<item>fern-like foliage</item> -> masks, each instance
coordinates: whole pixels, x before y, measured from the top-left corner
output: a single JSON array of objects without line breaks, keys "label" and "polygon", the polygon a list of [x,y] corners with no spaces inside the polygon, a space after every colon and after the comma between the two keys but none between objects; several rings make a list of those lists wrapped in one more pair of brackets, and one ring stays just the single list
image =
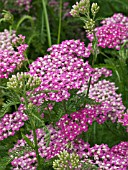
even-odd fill
[{"label": "fern-like foliage", "polygon": [[9,152],[10,157],[14,159],[16,157],[20,157],[24,155],[24,153],[33,151],[33,149],[31,147],[27,145],[28,146],[21,146],[13,151]]},{"label": "fern-like foliage", "polygon": [[20,104],[20,99],[18,95],[11,91],[7,91],[6,93],[5,91],[5,96],[7,99],[4,103],[3,101],[2,109],[0,111],[0,119],[2,117],[7,113],[12,111],[12,107],[14,107],[13,112],[15,108],[16,111],[17,109],[17,105]]},{"label": "fern-like foliage", "polygon": [[0,118],[4,116],[7,112],[10,112],[11,108],[11,106],[17,106],[15,105],[19,104],[19,102],[11,101],[12,100],[7,100],[3,105],[1,110],[0,113]]}]

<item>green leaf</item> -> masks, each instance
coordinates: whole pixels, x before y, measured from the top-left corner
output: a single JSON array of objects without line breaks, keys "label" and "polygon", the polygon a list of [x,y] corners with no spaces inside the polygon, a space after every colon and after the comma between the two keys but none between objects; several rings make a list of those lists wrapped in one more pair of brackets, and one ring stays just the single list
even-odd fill
[{"label": "green leaf", "polygon": [[6,170],[6,166],[12,161],[12,158],[11,158],[7,156],[0,159],[0,170]]},{"label": "green leaf", "polygon": [[19,102],[15,102],[15,101],[8,100],[8,101],[5,102],[7,103],[4,103],[0,112],[0,118],[4,116],[8,111],[9,113],[9,111],[12,105],[13,106],[19,104]]},{"label": "green leaf", "polygon": [[97,19],[96,17],[96,21],[104,20],[106,18],[102,17],[98,17]]},{"label": "green leaf", "polygon": [[23,138],[29,146],[33,149],[35,149],[35,147],[28,137],[27,137],[22,133],[21,133]]},{"label": "green leaf", "polygon": [[32,28],[34,28],[34,21],[32,17],[28,15],[26,15],[22,17],[19,21],[16,26],[16,30],[18,30],[18,29],[22,23],[26,20],[30,20]]}]

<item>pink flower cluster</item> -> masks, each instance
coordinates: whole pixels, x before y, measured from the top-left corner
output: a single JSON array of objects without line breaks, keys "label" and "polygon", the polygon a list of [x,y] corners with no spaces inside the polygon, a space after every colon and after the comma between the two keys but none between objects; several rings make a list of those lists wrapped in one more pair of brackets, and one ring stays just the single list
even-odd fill
[{"label": "pink flower cluster", "polygon": [[[98,46],[104,48],[115,48],[116,50],[120,50],[120,46],[125,42],[128,40],[128,24],[127,26],[128,17],[126,17],[121,14],[115,14],[110,18],[108,18],[104,20],[101,22],[103,25],[99,27],[95,28],[96,36],[98,40]],[[93,34],[88,34],[87,37],[88,37],[91,42],[94,38]]]},{"label": "pink flower cluster", "polygon": [[[58,45],[54,45],[50,48],[47,50],[50,51],[50,55],[46,55],[42,58],[43,57],[40,57],[29,66],[30,70],[29,72],[31,75],[40,77],[42,81],[41,85],[35,90],[35,96],[34,97],[34,93],[31,99],[32,100],[34,104],[38,104],[38,105],[42,103],[44,99],[46,100],[50,100],[54,101],[59,102],[65,99],[67,100],[70,96],[70,94],[67,90],[75,89],[79,89],[82,85],[83,83],[88,82],[88,80],[90,76],[93,69],[92,69],[90,65],[81,58],[81,56],[85,57],[89,57],[90,53],[88,49],[85,47],[84,43],[79,41],[80,40],[67,40],[62,42],[62,43]],[[57,92],[49,92],[47,95],[43,93],[36,95],[36,94],[44,90],[57,90]]]},{"label": "pink flower cluster", "polygon": [[28,152],[24,155],[20,157],[15,158],[11,163],[12,166],[14,167],[13,170],[21,170],[19,169],[24,170],[31,170],[29,169],[34,170],[38,169],[37,168],[37,162],[36,153],[33,151],[29,152]]},{"label": "pink flower cluster", "polygon": [[15,131],[19,131],[19,130],[24,124],[24,122],[28,120],[28,116],[23,112],[25,108],[23,104],[21,104],[16,112],[14,112],[11,114],[6,114],[1,118],[0,123],[0,140],[2,140],[10,136],[12,136],[17,132]]},{"label": "pink flower cluster", "polygon": [[[87,152],[88,157],[89,159],[89,157],[93,159],[91,162],[92,163],[99,166],[101,169],[108,170],[114,170],[118,169],[123,170],[127,170],[128,166],[128,142],[123,142],[119,143],[120,144],[113,146],[111,149],[107,146],[109,145],[104,144],[98,145],[97,144],[93,147],[89,148],[88,154]],[[86,159],[85,160],[86,162]]]},{"label": "pink flower cluster", "polygon": [[[115,91],[118,89],[113,82],[108,81],[104,79],[105,80],[102,80],[98,81],[101,76],[107,77],[112,75],[112,73],[111,71],[104,68],[98,69],[100,68],[94,68],[94,69],[91,75],[92,76],[91,83],[89,91],[89,98],[97,102],[104,104],[104,103],[106,104],[107,102],[108,107],[111,108],[109,112],[108,113],[108,119],[109,117],[114,123],[121,113],[124,112],[126,108],[125,107],[123,104],[122,97],[121,99],[121,94],[119,94]],[[77,93],[78,94],[82,93],[88,89],[88,84],[89,83],[85,82]]]},{"label": "pink flower cluster", "polygon": [[85,46],[84,42],[82,42],[79,40],[66,40],[64,41],[60,44],[55,45],[51,45],[53,46],[49,48],[48,49],[47,51],[51,52],[51,54],[54,58],[56,55],[56,58],[58,54],[68,55],[68,54],[72,56],[73,57],[77,56],[81,56],[87,58],[90,56],[90,50],[86,47]]},{"label": "pink flower cluster", "polygon": [[111,109],[108,114],[108,118],[110,118],[114,123],[118,117],[118,115],[119,115],[123,112],[124,112],[126,108],[125,107],[123,104],[121,96],[121,94],[117,94],[116,91],[118,89],[113,82],[110,82],[106,80],[102,80],[95,83],[90,86],[89,97],[97,102],[106,103],[108,103],[108,105]]},{"label": "pink flower cluster", "polygon": [[[98,82],[99,78],[103,77],[104,75],[105,78],[111,76],[112,76],[112,71],[105,68],[93,68],[93,70],[91,76],[91,85],[93,85],[93,84]],[[86,81],[82,86],[78,92],[77,93],[77,94],[81,93],[86,90],[88,89],[88,81]]]},{"label": "pink flower cluster", "polygon": [[111,17],[109,17],[105,19],[102,21],[101,20],[101,24],[106,25],[104,24],[108,25],[112,23],[117,24],[122,24],[128,27],[128,17],[125,16],[121,13],[116,13]]},{"label": "pink flower cluster", "polygon": [[56,156],[57,156],[57,153],[58,155],[61,151],[66,150],[66,144],[68,143],[68,139],[64,138],[66,137],[62,138],[61,137],[61,132],[57,130],[50,125],[49,124],[48,129],[50,133],[50,142],[48,147],[46,144],[45,138],[45,134],[42,130],[38,129],[38,131],[37,131],[40,136],[40,139],[38,144],[39,146],[39,150],[40,156],[47,159],[47,160],[52,158]]},{"label": "pink flower cluster", "polygon": [[108,108],[108,105],[104,103],[103,105],[97,105],[93,106],[87,105],[85,106],[87,107],[76,112],[72,113],[69,115],[67,114],[63,116],[62,117],[57,124],[57,125],[60,129],[61,133],[61,138],[66,138],[71,141],[75,139],[77,136],[83,132],[87,132],[88,131],[88,127],[90,124],[91,126],[94,120],[95,122],[95,120],[100,124],[104,123],[106,121],[108,112],[111,110],[109,106]]},{"label": "pink flower cluster", "polygon": [[112,76],[112,71],[105,68],[94,68],[92,75],[91,84],[97,83],[99,79],[99,78],[104,76],[105,78],[111,76]]},{"label": "pink flower cluster", "polygon": [[128,133],[128,111],[127,109],[126,113],[122,114],[124,113],[119,114],[118,117],[118,123],[120,123],[124,126],[126,126],[126,130]]},{"label": "pink flower cluster", "polygon": [[31,7],[31,4],[32,0],[16,0],[16,4],[20,7],[24,7],[26,11],[29,11]]},{"label": "pink flower cluster", "polygon": [[[15,69],[21,66],[22,62],[23,61],[25,60],[24,53],[24,52],[28,46],[27,44],[24,44],[24,41],[25,37],[21,35],[16,36],[15,31],[9,32],[8,30],[4,30],[4,32],[0,32],[0,78],[8,78],[9,74],[13,72],[14,72]],[[16,51],[15,49],[16,47]]]},{"label": "pink flower cluster", "polygon": [[[39,149],[39,153],[42,158],[46,158],[46,161],[58,155],[61,151],[66,150],[69,152],[72,152],[73,150],[81,154],[83,150],[87,150],[89,146],[89,144],[80,139],[76,139],[75,141],[69,142],[68,139],[64,138],[61,138],[60,133],[61,132],[52,127],[52,125],[47,126],[47,127],[50,133],[50,142],[48,147],[46,144],[45,136],[46,134],[43,129],[37,129],[36,131],[38,143]],[[15,159],[11,162],[11,163],[14,168],[15,166],[15,170],[19,170],[17,169],[20,168],[28,170],[32,168],[34,169],[35,167],[35,170],[37,165],[36,155],[34,151],[29,151],[24,153],[24,155],[20,156],[13,156],[13,152],[19,149],[19,151],[21,147],[26,147],[28,146],[25,140],[23,139],[17,141],[17,144],[15,144],[14,148],[10,149],[9,152],[11,153],[12,151],[12,155],[10,154],[10,156]],[[34,141],[32,133],[30,135],[26,135],[31,141],[32,142]]]},{"label": "pink flower cluster", "polygon": [[[37,129],[36,134],[37,132],[37,136],[39,149],[40,156],[43,158],[49,159],[53,158],[58,155],[61,151],[65,150],[69,152],[70,153],[74,152],[78,154],[83,163],[84,162],[89,162],[89,163],[97,165],[99,168],[107,170],[113,170],[118,169],[127,170],[128,164],[128,151],[127,153],[128,147],[128,142],[121,142],[121,143],[110,148],[105,144],[97,145],[97,144],[92,147],[81,139],[76,138],[74,141],[69,142],[67,138],[61,138],[60,133],[61,132],[57,130],[50,125],[49,124],[48,128],[50,132],[50,142],[48,148],[46,145],[45,137],[46,133],[41,129]],[[18,140],[17,144],[15,144],[14,148],[13,148],[8,152],[12,153],[11,157],[15,159],[11,162],[11,163],[15,170],[23,169],[28,170],[30,169],[35,170],[37,166],[37,163],[35,151],[29,151],[25,152],[22,156],[17,156],[13,157],[13,152],[22,147],[26,147],[28,146],[25,140],[21,139],[22,140]],[[30,135],[26,135],[33,143],[33,137],[32,132]]]}]

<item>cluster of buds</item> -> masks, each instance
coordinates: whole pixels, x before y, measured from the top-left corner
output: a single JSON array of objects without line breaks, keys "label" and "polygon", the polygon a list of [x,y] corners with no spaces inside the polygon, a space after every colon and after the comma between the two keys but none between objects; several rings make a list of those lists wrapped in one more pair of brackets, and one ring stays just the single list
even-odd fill
[{"label": "cluster of buds", "polygon": [[13,16],[9,11],[3,10],[3,14],[2,12],[3,16],[3,17],[4,18],[0,19],[0,23],[2,21],[7,22],[11,24],[13,23],[14,17]]},{"label": "cluster of buds", "polygon": [[80,161],[80,159],[78,155],[79,154],[73,153],[69,153],[65,150],[61,152],[60,153],[58,156],[59,159],[58,159],[54,161],[53,162],[53,168],[56,170],[60,169],[58,170],[70,169],[68,170],[72,169],[76,170],[80,170],[82,165]]},{"label": "cluster of buds", "polygon": [[90,18],[89,20],[85,21],[85,26],[83,27],[87,32],[91,33],[92,31],[93,29],[94,31],[95,25],[95,21],[94,20]]},{"label": "cluster of buds", "polygon": [[90,1],[88,0],[82,0],[78,3],[77,1],[76,4],[72,6],[73,8],[70,13],[73,17],[79,17],[81,13],[82,14],[84,15],[87,14],[90,6]]},{"label": "cluster of buds", "polygon": [[78,2],[75,3],[77,4],[72,6],[73,8],[70,13],[73,17],[78,17],[83,21],[85,25],[84,27],[87,32],[92,33],[95,27],[95,20],[94,20],[96,15],[99,10],[99,7],[97,3],[92,3],[91,7],[91,11],[93,18],[90,17],[90,0],[81,0],[78,4]]},{"label": "cluster of buds", "polygon": [[95,17],[95,16],[98,12],[99,11],[99,7],[97,3],[92,3],[91,10],[93,17]]},{"label": "cluster of buds", "polygon": [[16,75],[12,75],[12,76],[7,83],[7,87],[10,89],[12,89],[17,92],[21,91],[21,89],[25,89],[26,91],[28,90],[32,90],[39,86],[41,82],[40,78],[39,78],[35,76],[34,77],[31,75],[25,72],[23,73],[24,72],[19,73],[19,71]]}]

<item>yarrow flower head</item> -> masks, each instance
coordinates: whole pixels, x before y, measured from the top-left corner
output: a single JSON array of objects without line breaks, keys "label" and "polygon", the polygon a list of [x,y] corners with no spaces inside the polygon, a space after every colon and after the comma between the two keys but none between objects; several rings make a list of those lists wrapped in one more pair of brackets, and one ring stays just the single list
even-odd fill
[{"label": "yarrow flower head", "polygon": [[[121,94],[119,94],[115,91],[118,89],[113,82],[109,82],[108,80],[102,80],[98,81],[98,80],[102,74],[105,74],[106,77],[111,75],[111,71],[107,70],[103,68],[101,69],[95,69],[94,74],[92,74],[92,80],[89,91],[89,98],[96,101],[102,103],[103,105],[107,103],[107,107],[111,108],[110,109],[110,111],[108,113],[108,119],[112,119],[110,120],[114,122],[118,119],[119,115],[123,115],[122,114],[125,110],[126,109],[124,105],[123,104],[122,97],[121,99]],[[83,93],[81,92],[87,91],[88,85],[85,83],[81,89],[78,93]]]},{"label": "yarrow flower head", "polygon": [[120,113],[118,116],[118,123],[121,123],[123,127],[124,125],[126,128],[127,133],[128,131],[128,111],[127,109],[126,113],[122,114],[124,113]]},{"label": "yarrow flower head", "polygon": [[11,24],[13,23],[14,18],[12,14],[8,11],[3,10],[3,14],[2,12],[4,19],[3,17],[3,21],[8,22]]},{"label": "yarrow flower head", "polygon": [[85,21],[85,26],[83,27],[86,31],[87,32],[92,33],[95,27],[95,21],[94,20],[90,18],[89,20]]},{"label": "yarrow flower head", "polygon": [[[93,33],[95,26],[95,19],[96,15],[99,10],[99,7],[97,3],[92,3],[91,8],[91,12],[90,11],[90,0],[82,0],[78,3],[77,1],[76,4],[72,6],[73,8],[70,13],[73,17],[79,17],[84,23],[85,24],[84,27],[86,31],[86,32],[91,33]],[[92,12],[92,15],[93,17],[90,16],[90,12],[91,14]]]},{"label": "yarrow flower head", "polygon": [[27,170],[31,170],[29,169],[34,170],[38,169],[37,168],[37,162],[36,153],[34,151],[30,151],[28,152],[24,155],[20,157],[16,157],[11,163],[12,167],[13,165],[13,170],[19,170],[19,168],[22,169]]},{"label": "yarrow flower head", "polygon": [[[27,44],[24,44],[24,41],[25,37],[21,35],[16,36],[15,31],[12,31],[11,34],[8,30],[4,30],[4,32],[0,32],[0,78],[8,78],[8,77],[16,68],[20,68],[22,63],[22,62],[26,60],[24,56],[24,53],[26,49],[28,46]],[[16,47],[16,51],[15,49]]]},{"label": "yarrow flower head", "polygon": [[[111,17],[106,19],[101,22],[103,25],[99,27],[95,28],[95,34],[98,40],[98,46],[104,48],[115,48],[116,50],[120,50],[120,46],[128,40],[128,27],[127,20],[128,22],[128,17],[126,17],[121,14],[115,14]],[[93,42],[94,36],[93,34],[88,34],[87,36],[91,42],[92,40]]]},{"label": "yarrow flower head", "polygon": [[99,7],[97,3],[92,3],[91,10],[91,11],[93,15],[94,17],[99,10]]},{"label": "yarrow flower head", "polygon": [[6,138],[10,136],[15,136],[13,135],[17,132],[15,131],[19,131],[19,130],[23,125],[24,127],[24,122],[28,120],[28,116],[24,113],[25,108],[24,105],[21,104],[16,112],[14,112],[10,114],[6,114],[1,118],[0,123],[0,140],[4,140]]},{"label": "yarrow flower head", "polygon": [[[128,166],[128,151],[127,153],[128,147],[128,142],[122,142],[117,145],[116,145],[111,148],[107,147],[109,146],[105,144],[97,145],[97,144],[94,146],[90,148],[89,147],[89,152],[87,153],[88,157],[88,159],[90,158],[92,159],[91,163],[97,165],[102,169],[108,170],[113,169],[111,170],[118,169],[127,170]],[[85,160],[86,162],[86,159]]]},{"label": "yarrow flower head", "polygon": [[[30,68],[29,74],[40,77],[42,82],[40,86],[36,89],[35,90],[35,96],[33,95],[32,99],[35,104],[39,104],[39,103],[43,102],[43,99],[51,100],[59,102],[65,99],[67,100],[70,96],[69,90],[75,89],[79,89],[85,81],[88,81],[92,71],[92,69],[90,65],[82,59],[82,55],[84,57],[89,57],[90,53],[89,49],[85,47],[84,43],[79,40],[67,40],[62,42],[62,43],[58,45],[54,45],[50,48],[47,50],[50,51],[50,55],[46,55],[42,58],[43,57],[40,57],[28,67]],[[36,95],[36,93],[45,90],[55,90],[59,91],[55,93],[51,92],[47,94],[47,95],[43,93],[39,95]]]},{"label": "yarrow flower head", "polygon": [[102,21],[101,20],[101,24],[106,25],[108,25],[112,23],[115,24],[122,24],[128,27],[128,17],[125,16],[121,13],[116,13],[111,17],[109,17],[105,19]]},{"label": "yarrow flower head", "polygon": [[[45,137],[46,133],[42,129],[38,129],[36,130],[38,146],[39,153],[42,158],[46,158],[48,160],[52,158],[57,157],[59,154],[59,160],[54,162],[54,164],[55,168],[58,164],[58,162],[62,163],[64,159],[69,165],[69,167],[76,166],[77,163],[80,163],[79,166],[81,166],[81,161],[83,163],[97,165],[99,168],[107,170],[112,169],[122,169],[126,170],[128,166],[128,152],[127,154],[128,146],[128,142],[122,142],[110,148],[105,144],[97,145],[97,144],[92,147],[87,143],[80,139],[79,138],[71,142],[69,142],[66,138],[62,138],[59,131],[54,128],[50,125],[46,127],[49,129],[50,133],[50,142],[48,148],[46,145]],[[27,149],[22,156],[13,156],[14,151],[21,150],[20,148],[24,148],[29,146],[28,145],[24,139],[20,139],[15,145],[14,148],[13,148],[9,150],[10,154],[10,157],[14,159],[11,163],[14,169],[20,168],[28,170],[31,169],[36,170],[37,166],[37,160],[35,151],[30,151]],[[25,135],[31,140],[29,141],[34,142],[33,134],[32,133],[28,135]],[[12,156],[11,154],[12,151]],[[70,156],[70,161],[69,159]],[[76,161],[73,160],[75,159]]]},{"label": "yarrow flower head", "polygon": [[[46,158],[46,160],[48,160],[57,156],[64,150],[72,154],[72,153],[76,152],[75,158],[76,157],[81,157],[82,155],[83,150],[86,150],[87,153],[89,146],[89,144],[80,139],[76,139],[75,141],[70,142],[65,138],[61,138],[60,133],[62,133],[58,131],[57,128],[53,128],[52,125],[48,125],[47,127],[49,131],[50,135],[50,141],[49,146],[47,146],[45,138],[46,134],[43,129],[38,129],[36,130],[38,146],[39,150],[38,148],[39,153],[42,158]],[[21,157],[17,152],[17,157],[15,153],[13,154],[19,150],[20,152],[22,148],[28,148],[28,145],[24,139],[19,139],[21,140],[18,140],[14,147],[15,148],[10,149],[9,152],[10,157],[14,159],[13,160],[11,163],[14,168],[22,168],[28,170],[31,168],[34,170],[37,168],[37,162],[36,155],[35,151],[29,151],[29,149],[26,150],[22,155]],[[34,140],[32,132],[28,135],[26,135],[27,139],[28,137],[33,144]],[[77,163],[72,162],[72,166],[73,165]]]},{"label": "yarrow flower head", "polygon": [[71,113],[70,115],[66,114],[57,122],[57,126],[58,126],[61,132],[62,138],[66,138],[65,137],[70,141],[72,141],[79,135],[83,132],[87,132],[88,130],[89,125],[92,125],[93,121],[97,121],[99,124],[103,124],[107,119],[107,115],[111,109],[110,108],[107,104],[104,103],[103,105],[95,105],[97,106],[86,105],[85,108],[80,110],[76,112]]}]

